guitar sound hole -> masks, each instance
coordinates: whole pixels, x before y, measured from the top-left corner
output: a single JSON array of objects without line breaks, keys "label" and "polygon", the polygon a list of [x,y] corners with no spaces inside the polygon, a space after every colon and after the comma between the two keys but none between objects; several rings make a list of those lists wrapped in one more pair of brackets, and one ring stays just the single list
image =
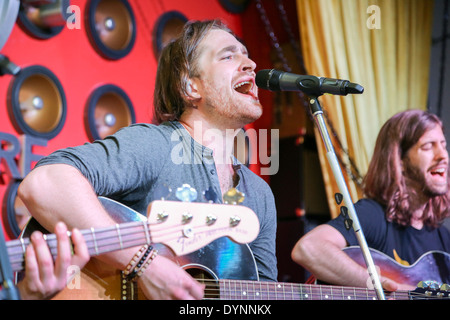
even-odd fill
[{"label": "guitar sound hole", "polygon": [[206,285],[205,286],[204,295],[204,299],[219,299],[220,297],[220,289],[218,281],[214,278],[211,274],[204,270],[199,268],[189,268],[185,270],[195,279],[201,283]]}]

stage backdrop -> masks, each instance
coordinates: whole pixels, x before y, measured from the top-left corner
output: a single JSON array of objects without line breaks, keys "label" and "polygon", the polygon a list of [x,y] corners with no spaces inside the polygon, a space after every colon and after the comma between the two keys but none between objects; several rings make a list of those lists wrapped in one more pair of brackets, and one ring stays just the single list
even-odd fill
[{"label": "stage backdrop", "polygon": [[[7,238],[17,237],[20,228],[28,218],[27,212],[15,197],[18,184],[40,158],[60,148],[82,144],[115,131],[122,126],[136,122],[151,122],[153,92],[158,54],[161,45],[176,33],[177,29],[186,19],[199,19],[222,18],[239,37],[243,37],[243,15],[247,7],[247,1],[230,1],[227,7],[227,1],[169,0],[160,1],[134,0],[70,0],[70,11],[62,14],[68,23],[58,26],[58,15],[46,16],[47,12],[43,8],[22,7],[10,34],[1,51],[3,62],[9,62],[21,69],[17,74],[13,67],[9,70],[12,74],[0,75],[0,199],[2,203],[2,224]],[[258,51],[264,53],[270,51],[270,42],[256,43]],[[263,126],[271,122],[263,119],[252,126]],[[249,166],[256,172],[258,164]],[[40,12],[40,23],[35,18]],[[251,21],[257,21],[258,17],[254,15]],[[270,118],[270,111],[265,113]]]}]

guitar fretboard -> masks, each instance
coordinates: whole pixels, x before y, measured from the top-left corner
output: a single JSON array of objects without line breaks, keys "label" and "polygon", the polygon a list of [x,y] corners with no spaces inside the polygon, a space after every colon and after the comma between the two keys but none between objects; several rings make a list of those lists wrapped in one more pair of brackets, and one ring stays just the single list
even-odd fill
[{"label": "guitar fretboard", "polygon": [[[132,247],[152,242],[152,238],[150,235],[150,228],[152,228],[152,233],[158,234],[157,226],[151,226],[146,222],[129,222],[96,230],[92,229],[80,230],[85,240],[90,255],[94,256],[109,252]],[[7,249],[10,259],[11,267],[14,272],[23,270],[24,264],[24,254],[30,242],[29,238],[20,238],[22,239],[7,241]],[[46,234],[44,236],[51,253],[54,258],[57,256],[57,240],[55,234]],[[159,233],[160,236],[164,237],[164,235]]]},{"label": "guitar fretboard", "polygon": [[[225,300],[377,300],[377,296],[375,290],[363,288],[322,285],[303,284],[268,282],[245,281],[235,280],[220,280],[218,285],[220,292],[220,299]],[[399,291],[398,292],[386,293],[387,298],[391,298],[401,300],[413,299],[409,292]],[[207,290],[205,294],[206,298],[214,299],[217,291],[207,286]]]}]

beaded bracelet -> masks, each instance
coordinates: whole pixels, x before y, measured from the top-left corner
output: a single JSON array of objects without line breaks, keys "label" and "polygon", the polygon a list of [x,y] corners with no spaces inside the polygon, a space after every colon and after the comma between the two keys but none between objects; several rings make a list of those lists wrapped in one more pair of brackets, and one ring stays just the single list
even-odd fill
[{"label": "beaded bracelet", "polygon": [[138,270],[136,274],[136,278],[140,277],[148,266],[154,260],[158,253],[158,250],[154,249],[155,250],[152,250],[151,254],[148,259],[142,267]]},{"label": "beaded bracelet", "polygon": [[140,250],[137,252],[135,254],[126,267],[124,271],[123,269],[123,274],[127,277],[131,277],[130,274],[132,273],[134,269],[137,264],[141,263],[143,257],[147,257],[149,252],[153,250],[153,247],[146,244],[147,245],[142,246]]},{"label": "beaded bracelet", "polygon": [[152,248],[152,246],[144,245],[135,255],[127,266],[123,273],[125,277],[128,281],[133,281],[140,277],[148,266],[154,259],[158,255],[158,251]]}]

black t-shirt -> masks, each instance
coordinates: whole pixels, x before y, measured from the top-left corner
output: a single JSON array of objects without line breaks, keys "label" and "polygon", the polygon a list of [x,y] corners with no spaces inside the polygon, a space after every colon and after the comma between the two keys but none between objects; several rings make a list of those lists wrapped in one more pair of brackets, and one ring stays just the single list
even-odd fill
[{"label": "black t-shirt", "polygon": [[[412,265],[415,262],[424,254],[430,251],[441,251],[450,253],[450,232],[446,227],[432,228],[425,226],[419,230],[412,227],[404,227],[396,223],[388,222],[385,218],[385,208],[373,200],[367,199],[361,199],[354,206],[363,232],[369,247],[378,250],[395,259],[395,251],[398,257]],[[360,245],[353,229],[347,230],[344,224],[344,217],[341,215],[327,223],[337,229],[344,236],[349,246],[355,246]]]}]

